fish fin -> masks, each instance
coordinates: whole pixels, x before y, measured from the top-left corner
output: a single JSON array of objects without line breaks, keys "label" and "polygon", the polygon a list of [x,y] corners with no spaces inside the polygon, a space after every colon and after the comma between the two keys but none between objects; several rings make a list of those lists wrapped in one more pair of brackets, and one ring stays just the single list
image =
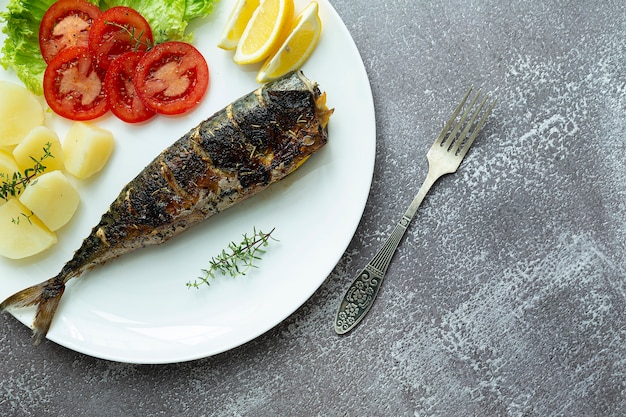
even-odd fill
[{"label": "fish fin", "polygon": [[33,345],[38,345],[44,340],[49,329],[62,295],[65,289],[65,285],[63,281],[57,277],[51,279],[22,290],[5,299],[0,305],[0,310],[3,311],[10,308],[21,308],[31,306],[38,306],[33,323]]}]

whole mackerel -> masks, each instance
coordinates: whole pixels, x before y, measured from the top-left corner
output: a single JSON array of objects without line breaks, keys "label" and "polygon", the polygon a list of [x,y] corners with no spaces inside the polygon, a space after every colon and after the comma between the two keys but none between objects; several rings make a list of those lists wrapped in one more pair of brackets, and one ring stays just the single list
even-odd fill
[{"label": "whole mackerel", "polygon": [[312,154],[326,144],[328,139],[327,124],[333,110],[327,109],[325,93],[321,93],[316,83],[308,79],[300,72],[295,72],[266,85],[235,101],[191,130],[159,155],[122,189],[119,195],[70,260],[55,277],[11,295],[0,304],[2,310],[15,307],[37,306],[33,327],[33,344],[39,345],[45,338],[68,280],[81,276],[84,272],[144,246],[160,244],[192,226],[261,191],[295,170]]}]

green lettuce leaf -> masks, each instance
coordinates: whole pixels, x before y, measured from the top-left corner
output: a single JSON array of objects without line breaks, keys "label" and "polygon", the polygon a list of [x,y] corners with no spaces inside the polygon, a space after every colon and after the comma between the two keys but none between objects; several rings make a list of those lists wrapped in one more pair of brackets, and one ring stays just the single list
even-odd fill
[{"label": "green lettuce leaf", "polygon": [[180,40],[191,41],[192,37],[192,33],[185,33],[188,23],[193,19],[205,17],[213,11],[213,6],[216,0],[154,0],[150,1],[134,0],[103,0],[104,5],[103,9],[110,7],[121,5],[131,7],[140,12],[146,19],[149,23],[153,32],[154,39],[156,43],[162,42],[168,40]]},{"label": "green lettuce leaf", "polygon": [[[7,36],[0,52],[0,64],[5,70],[12,68],[20,79],[30,91],[38,95],[43,95],[42,83],[46,65],[40,53],[38,37],[39,25],[45,12],[56,0],[10,0],[6,10],[0,13],[0,24],[3,24],[2,32]],[[124,5],[138,10],[150,23],[156,42],[162,42],[166,40],[184,40],[189,41],[193,38],[191,33],[185,33],[188,23],[193,19],[205,17],[213,11],[215,0],[90,0],[104,10],[117,5]]]}]

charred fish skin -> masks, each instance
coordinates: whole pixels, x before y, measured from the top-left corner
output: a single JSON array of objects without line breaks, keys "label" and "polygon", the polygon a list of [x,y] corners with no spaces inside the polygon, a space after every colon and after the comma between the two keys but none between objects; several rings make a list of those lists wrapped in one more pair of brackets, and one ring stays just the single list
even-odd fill
[{"label": "charred fish skin", "polygon": [[234,102],[197,126],[164,151],[124,188],[99,226],[97,234],[108,247],[117,247],[121,243],[131,243],[133,248],[161,243],[191,226],[253,195],[292,172],[302,161],[327,143],[327,118],[318,107],[320,92],[316,86],[305,82],[300,72],[266,85]]},{"label": "charred fish skin", "polygon": [[67,281],[80,276],[86,271],[139,248],[162,243],[192,226],[254,195],[297,169],[305,160],[328,142],[328,122],[333,110],[327,109],[325,94],[321,93],[317,85],[298,71],[263,86],[233,102],[188,132],[162,152],[131,181],[126,185],[71,259],[54,278],[16,293],[0,303],[0,309],[37,305],[37,311],[33,327],[33,343],[38,344],[45,338]]}]

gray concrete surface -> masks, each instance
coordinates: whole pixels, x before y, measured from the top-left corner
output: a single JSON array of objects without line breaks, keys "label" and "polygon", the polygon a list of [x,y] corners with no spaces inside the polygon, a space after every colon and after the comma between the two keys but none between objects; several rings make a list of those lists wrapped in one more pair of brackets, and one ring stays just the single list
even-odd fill
[{"label": "gray concrete surface", "polygon": [[[151,366],[113,363],[85,356],[48,342],[37,348],[30,347],[30,331],[8,315],[0,315],[0,415],[18,416],[622,416],[626,414],[626,5],[623,1],[550,0],[546,1],[474,0],[412,1],[331,0],[356,42],[370,78],[377,115],[377,156],[372,188],[361,224],[340,263],[310,300],[278,326],[250,343],[216,356],[182,364]],[[363,324],[350,334],[341,338],[332,331],[332,320],[341,296],[355,272],[373,255],[421,183],[427,169],[425,154],[454,102],[470,83],[496,93],[500,103],[459,173],[441,180],[427,197],[399,249],[379,298]]]}]

